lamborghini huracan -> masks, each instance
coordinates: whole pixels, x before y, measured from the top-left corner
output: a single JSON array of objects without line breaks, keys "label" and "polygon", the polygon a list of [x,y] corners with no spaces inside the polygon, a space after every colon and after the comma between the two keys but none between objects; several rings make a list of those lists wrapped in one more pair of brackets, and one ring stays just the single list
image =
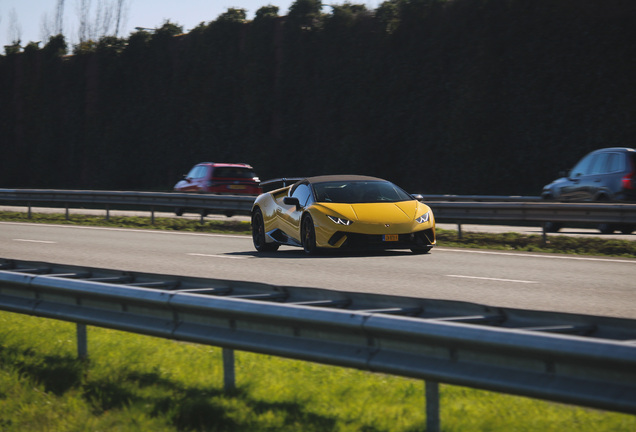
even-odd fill
[{"label": "lamborghini huracan", "polygon": [[335,175],[303,178],[290,185],[259,195],[252,206],[251,226],[253,242],[257,252],[276,251],[281,244],[302,247],[306,253],[313,254],[321,250],[334,249],[409,249],[414,253],[427,253],[436,243],[434,214],[429,207],[391,182],[376,177],[346,175]]}]

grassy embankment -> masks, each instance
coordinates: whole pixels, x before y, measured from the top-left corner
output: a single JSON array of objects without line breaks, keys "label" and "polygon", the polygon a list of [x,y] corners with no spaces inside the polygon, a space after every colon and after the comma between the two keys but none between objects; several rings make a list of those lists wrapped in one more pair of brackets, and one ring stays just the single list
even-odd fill
[{"label": "grassy embankment", "polygon": [[[379,432],[422,431],[425,423],[424,385],[421,381],[241,352],[236,353],[237,390],[231,394],[224,394],[220,348],[178,342],[104,329],[88,327],[89,360],[75,359],[75,326],[71,323],[0,312],[0,428],[3,432],[46,431],[66,432],[85,431],[251,431],[372,431]],[[593,410],[443,384],[440,389],[442,430],[447,431],[631,431],[636,430],[636,416]]]},{"label": "grassy embankment", "polygon": [[[421,431],[425,422],[424,384],[420,381],[241,352],[237,353],[236,362],[238,391],[225,395],[223,388],[221,352],[220,348],[182,343],[99,328],[89,328],[89,361],[75,359],[75,326],[70,323],[0,312],[0,430],[7,432],[20,431],[300,431]],[[441,418],[443,431],[564,431],[636,431],[636,417],[447,385],[441,385]],[[456,232],[442,232],[439,239],[442,245],[496,248],[550,252],[557,244],[571,252],[636,256],[627,242],[579,240],[562,243],[553,237],[548,248],[540,248],[540,236],[466,234],[461,242],[455,242]],[[158,219],[152,228],[213,232],[249,233],[249,224],[242,222],[200,222],[181,219]],[[74,216],[67,222],[63,215],[34,215],[31,222],[74,224],[145,228],[150,225],[148,218],[112,218],[108,223],[101,217]],[[1,213],[0,220],[25,221],[25,214]]]}]

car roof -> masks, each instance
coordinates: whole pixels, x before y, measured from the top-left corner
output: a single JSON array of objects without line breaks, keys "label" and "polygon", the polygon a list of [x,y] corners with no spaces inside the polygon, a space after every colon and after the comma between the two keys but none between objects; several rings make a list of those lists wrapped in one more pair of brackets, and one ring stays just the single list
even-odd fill
[{"label": "car roof", "polygon": [[616,151],[621,151],[632,152],[636,151],[636,150],[632,148],[622,147],[612,147],[608,148],[604,148],[593,151],[593,153],[599,152]]},{"label": "car roof", "polygon": [[212,165],[216,167],[237,167],[248,168],[252,168],[249,164],[243,163],[225,163],[205,162],[201,162],[196,165]]},{"label": "car roof", "polygon": [[310,183],[319,183],[337,181],[374,181],[387,181],[380,178],[368,176],[356,175],[325,175],[319,176],[309,177],[300,181],[307,181]]}]

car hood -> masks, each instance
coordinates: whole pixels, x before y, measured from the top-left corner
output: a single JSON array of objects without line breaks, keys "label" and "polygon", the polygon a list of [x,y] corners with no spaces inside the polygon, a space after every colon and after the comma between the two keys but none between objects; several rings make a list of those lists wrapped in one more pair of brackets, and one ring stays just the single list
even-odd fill
[{"label": "car hood", "polygon": [[544,186],[542,190],[548,190],[553,188],[557,186],[565,184],[569,182],[569,179],[566,177],[561,177],[554,180],[550,183]]},{"label": "car hood", "polygon": [[322,208],[324,213],[335,213],[342,217],[350,220],[371,223],[405,223],[413,220],[418,214],[422,214],[430,210],[426,205],[419,202],[415,200],[408,201],[385,203],[368,203],[352,204],[322,203],[316,204],[316,207]]}]

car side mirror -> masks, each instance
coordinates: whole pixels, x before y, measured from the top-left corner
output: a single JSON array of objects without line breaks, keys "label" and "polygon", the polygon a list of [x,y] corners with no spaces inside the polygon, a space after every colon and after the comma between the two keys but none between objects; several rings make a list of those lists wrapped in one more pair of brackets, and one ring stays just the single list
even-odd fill
[{"label": "car side mirror", "polygon": [[287,205],[294,206],[297,208],[295,209],[300,209],[301,207],[298,198],[294,197],[289,197],[289,196],[283,198],[283,203]]},{"label": "car side mirror", "polygon": [[423,201],[424,198],[423,195],[419,194],[413,194],[412,196],[415,200],[422,201]]}]

